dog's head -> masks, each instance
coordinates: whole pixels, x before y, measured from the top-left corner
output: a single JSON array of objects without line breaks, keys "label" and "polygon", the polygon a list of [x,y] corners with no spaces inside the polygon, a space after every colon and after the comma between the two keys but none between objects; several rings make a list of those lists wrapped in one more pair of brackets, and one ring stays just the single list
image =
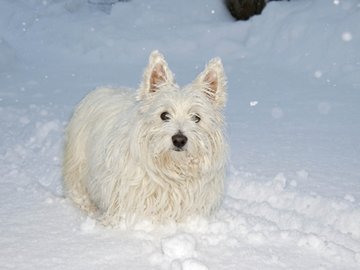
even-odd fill
[{"label": "dog's head", "polygon": [[175,79],[164,58],[159,52],[155,51],[150,55],[149,63],[144,73],[143,80],[137,94],[137,99],[139,103],[137,130],[136,135],[138,142],[137,151],[145,151],[142,155],[148,155],[161,164],[174,166],[174,163],[192,162],[194,164],[199,163],[202,168],[206,164],[211,167],[211,158],[215,162],[224,155],[225,147],[223,132],[223,116],[222,111],[226,101],[226,82],[222,64],[219,58],[212,59],[205,68],[192,83],[182,88],[175,83]]}]

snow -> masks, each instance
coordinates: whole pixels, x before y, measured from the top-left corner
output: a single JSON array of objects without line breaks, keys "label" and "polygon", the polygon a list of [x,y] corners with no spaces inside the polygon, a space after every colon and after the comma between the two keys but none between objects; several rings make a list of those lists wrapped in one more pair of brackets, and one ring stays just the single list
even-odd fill
[{"label": "snow", "polygon": [[[360,4],[358,0],[322,0],[269,2],[262,15],[245,22],[234,22],[219,0],[177,1],[148,1],[132,0],[105,7],[100,1],[74,0],[61,1],[57,0],[3,0],[0,4],[0,269],[173,269],[192,270],[209,269],[360,269],[360,127],[359,123],[360,111]],[[105,228],[76,209],[64,196],[61,180],[62,149],[64,128],[76,103],[89,91],[100,85],[138,87],[149,53],[158,48],[166,57],[180,85],[192,81],[211,57],[222,57],[228,78],[229,101],[225,111],[231,153],[223,205],[211,219],[194,218],[183,224],[154,225],[145,221],[134,228]]]}]

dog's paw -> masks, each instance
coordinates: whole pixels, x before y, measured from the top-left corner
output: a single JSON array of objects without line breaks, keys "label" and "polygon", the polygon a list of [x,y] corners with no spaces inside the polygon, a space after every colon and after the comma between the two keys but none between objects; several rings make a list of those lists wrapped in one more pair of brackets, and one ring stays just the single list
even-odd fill
[{"label": "dog's paw", "polygon": [[92,217],[96,217],[97,214],[98,216],[99,209],[92,203],[88,200],[85,199],[81,201],[80,205],[80,209],[85,212],[86,212],[88,216]]},{"label": "dog's paw", "polygon": [[97,219],[98,222],[105,227],[114,228],[118,227],[119,226],[119,222],[117,222],[111,217],[105,213],[102,213],[104,214],[98,216]]}]

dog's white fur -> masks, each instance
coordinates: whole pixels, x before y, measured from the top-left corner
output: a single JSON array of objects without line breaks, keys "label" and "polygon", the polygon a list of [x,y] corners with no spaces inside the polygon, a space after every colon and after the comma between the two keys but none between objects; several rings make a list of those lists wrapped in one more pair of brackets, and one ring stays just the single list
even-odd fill
[{"label": "dog's white fur", "polygon": [[[173,221],[183,221],[187,218],[196,215],[209,216],[218,206],[222,198],[226,159],[226,144],[224,139],[222,110],[226,100],[226,82],[222,64],[219,58],[212,59],[204,70],[193,83],[181,89],[175,82],[172,74],[163,56],[155,50],[150,56],[149,63],[144,73],[143,80],[137,93],[122,89],[100,88],[87,95],[77,107],[67,128],[63,169],[65,187],[68,195],[78,206],[89,213],[100,212],[106,221],[115,224],[123,220],[132,221],[144,218],[158,222]],[[175,147],[172,141],[173,134],[184,134],[188,140],[182,148]],[[161,119],[162,112],[168,112],[166,120]]]}]

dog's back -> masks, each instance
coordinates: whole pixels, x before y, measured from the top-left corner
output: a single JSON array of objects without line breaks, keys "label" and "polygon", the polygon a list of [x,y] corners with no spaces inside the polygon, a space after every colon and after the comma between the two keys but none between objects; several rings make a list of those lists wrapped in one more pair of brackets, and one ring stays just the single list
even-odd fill
[{"label": "dog's back", "polygon": [[115,126],[117,122],[135,102],[133,92],[123,89],[99,88],[87,95],[80,103],[77,107],[68,126],[66,131],[63,167],[64,185],[69,197],[84,210],[92,214],[96,209],[89,197],[88,182],[83,178],[88,177],[92,168],[89,168],[90,161],[86,159],[90,156],[85,152],[90,150],[89,145],[98,142],[97,138],[107,133],[108,129]]}]

